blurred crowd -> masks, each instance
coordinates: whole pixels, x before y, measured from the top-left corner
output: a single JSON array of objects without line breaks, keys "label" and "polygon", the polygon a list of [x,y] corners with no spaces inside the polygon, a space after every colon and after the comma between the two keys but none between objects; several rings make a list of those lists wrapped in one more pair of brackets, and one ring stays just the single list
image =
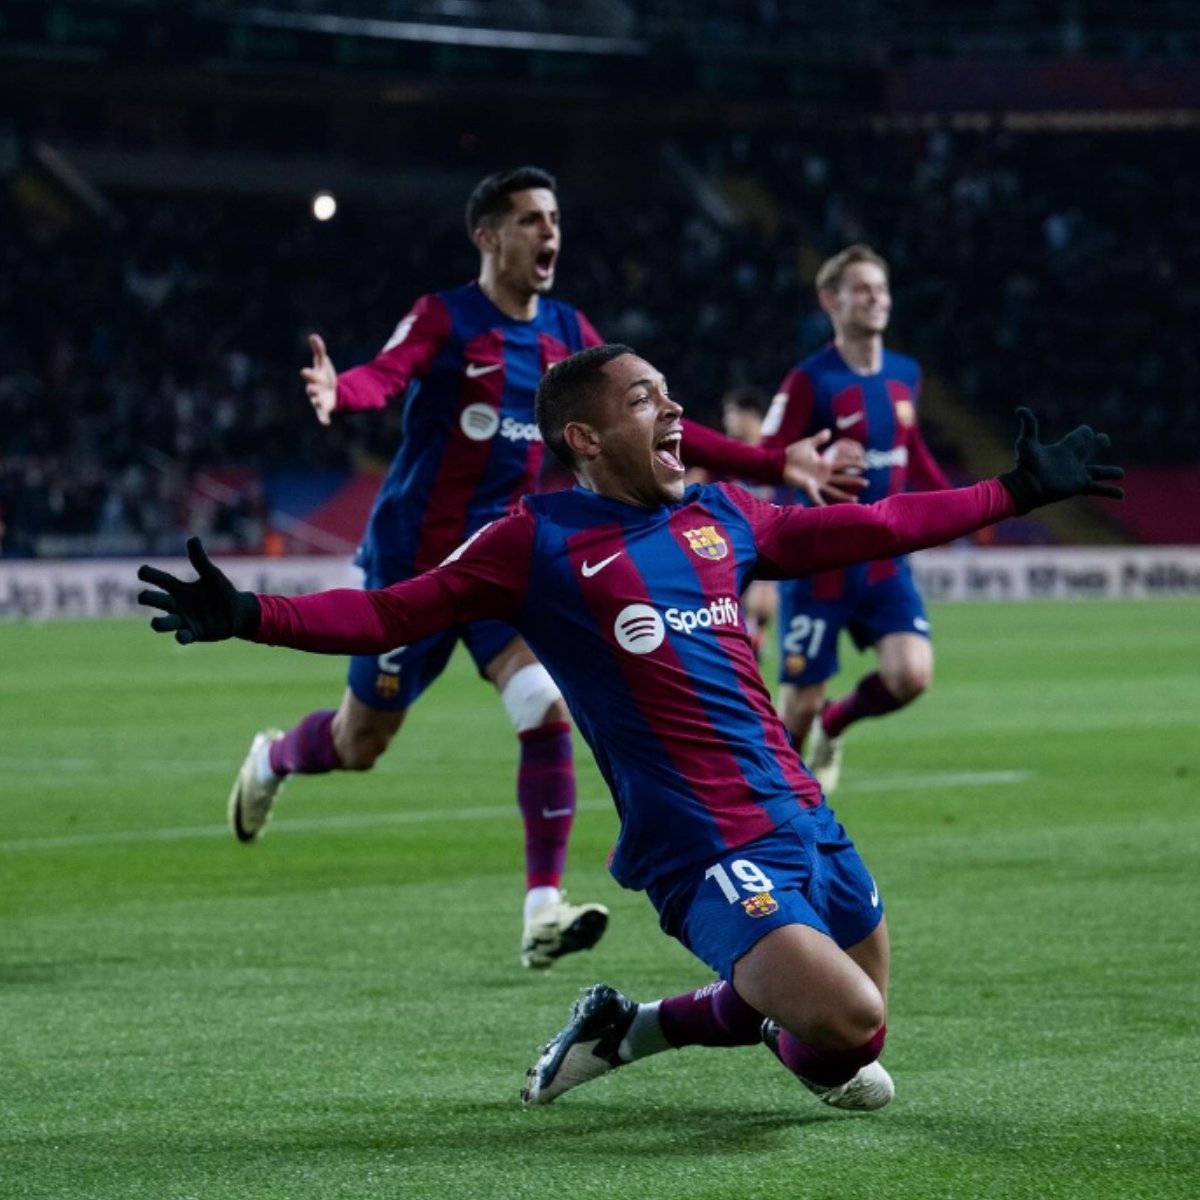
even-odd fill
[{"label": "blurred crowd", "polygon": [[[682,151],[742,219],[728,223],[676,192],[601,205],[563,185],[565,246],[555,293],[582,308],[606,337],[634,344],[665,370],[673,390],[698,417],[717,423],[722,392],[740,384],[772,390],[790,365],[829,336],[810,284],[820,258],[853,241],[869,241],[892,262],[895,306],[891,344],[916,355],[958,402],[982,414],[1007,439],[1014,405],[1027,402],[1058,427],[1083,418],[1114,432],[1126,463],[1194,463],[1200,453],[1200,352],[1193,332],[1200,316],[1200,137],[1194,132],[1068,134],[938,130],[900,134],[826,130],[785,137],[737,135],[682,145]],[[111,194],[119,223],[105,223],[10,194],[0,200],[0,522],[6,555],[52,553],[62,545],[118,552],[177,545],[178,530],[194,523],[195,473],[239,473],[249,482],[212,508],[211,520],[250,545],[263,531],[262,472],[346,470],[390,456],[399,435],[396,416],[366,415],[321,428],[309,414],[298,379],[310,330],[323,332],[338,367],[373,357],[415,296],[470,279],[477,263],[458,208],[344,206],[333,221],[317,222],[300,202]]]},{"label": "blurred crowd", "polygon": [[774,197],[823,253],[863,239],[877,246],[892,265],[895,338],[949,385],[958,400],[1005,427],[1015,403],[1027,403],[1060,425],[1084,419],[1114,432],[1127,462],[1146,464],[1194,464],[1200,456],[1200,347],[1194,334],[1200,312],[1200,131],[1101,135],[942,130],[903,136],[876,134],[734,141],[714,152],[711,169],[742,169],[769,180]]}]

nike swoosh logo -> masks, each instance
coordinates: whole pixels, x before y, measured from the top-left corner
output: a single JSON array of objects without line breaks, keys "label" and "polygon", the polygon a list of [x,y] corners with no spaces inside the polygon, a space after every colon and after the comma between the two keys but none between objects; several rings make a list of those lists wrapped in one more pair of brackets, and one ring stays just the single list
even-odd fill
[{"label": "nike swoosh logo", "polygon": [[483,364],[471,362],[467,364],[465,372],[468,378],[476,378],[501,369],[503,363],[491,364]]},{"label": "nike swoosh logo", "polygon": [[623,552],[619,551],[593,565],[585,561],[581,564],[581,574],[586,578],[591,578],[618,557]]},{"label": "nike swoosh logo", "polygon": [[842,430],[850,427],[862,420],[864,415],[861,411],[844,417],[837,418],[835,422],[837,429]]},{"label": "nike swoosh logo", "polygon": [[873,882],[872,890],[870,897],[871,905],[873,908],[878,906],[879,898],[877,885]]},{"label": "nike swoosh logo", "polygon": [[543,808],[541,816],[547,819],[574,814],[575,808],[554,809]]}]

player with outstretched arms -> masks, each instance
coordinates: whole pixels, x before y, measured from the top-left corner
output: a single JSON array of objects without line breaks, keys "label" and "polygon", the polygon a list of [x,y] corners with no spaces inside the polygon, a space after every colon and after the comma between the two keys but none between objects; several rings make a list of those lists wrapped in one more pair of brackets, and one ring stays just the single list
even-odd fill
[{"label": "player with outstretched arms", "polygon": [[[780,584],[780,712],[798,745],[809,735],[804,759],[829,795],[836,788],[841,768],[843,733],[857,720],[884,715],[910,704],[929,687],[933,668],[930,622],[905,558],[896,557],[822,573]],[[866,488],[859,497],[866,504],[912,489],[935,490],[951,486],[924,443],[918,424],[920,368],[913,359],[885,348],[883,341],[891,310],[888,264],[868,246],[854,244],[823,263],[815,279],[819,301],[834,326],[834,341],[790,371],[781,384],[765,423],[763,445],[777,447],[822,428],[836,430],[836,436],[862,443],[866,460]],[[827,682],[838,670],[837,644],[842,631],[847,629],[859,648],[873,647],[878,668],[860,680],[852,692],[830,703],[826,698]]]},{"label": "player with outstretched arms", "polygon": [[[379,409],[403,399],[403,442],[378,494],[356,559],[369,588],[385,587],[435,566],[464,539],[504,513],[537,486],[543,448],[534,417],[534,392],[544,371],[570,354],[602,341],[581,312],[550,297],[562,246],[555,178],[539,168],[526,167],[486,177],[473,191],[466,208],[467,233],[480,254],[479,279],[464,286],[418,298],[375,360],[339,374],[320,335],[311,335],[312,365],[301,372],[316,418],[328,425],[336,414]],[[284,781],[291,775],[370,769],[388,747],[415,701],[440,675],[461,638],[480,672],[496,688],[521,744],[516,791],[525,829],[526,875],[521,960],[526,967],[545,968],[561,955],[591,947],[603,933],[609,915],[601,904],[567,904],[560,888],[576,805],[576,788],[568,714],[556,684],[509,622],[483,619],[353,657],[340,706],[311,712],[287,732],[272,728],[257,733],[229,796],[229,821],[238,840],[252,842],[263,832]],[[820,485],[837,482],[836,459],[818,452],[825,438],[767,452],[751,450],[699,426],[691,431],[689,452],[696,464],[766,480],[785,478],[815,495]]]},{"label": "player with outstretched arms", "polygon": [[538,1105],[641,1057],[674,1047],[766,1044],[792,1073],[827,1103],[841,1108],[880,1108],[893,1096],[892,1080],[878,1060],[885,1038],[889,949],[880,891],[795,750],[760,675],[738,601],[750,579],[788,577],[878,560],[945,542],[1019,512],[1082,493],[1119,497],[1120,468],[1091,464],[1108,439],[1082,426],[1054,445],[1040,443],[1033,414],[1022,409],[1014,470],[966,489],[892,497],[873,506],[776,507],[729,483],[684,486],[682,411],[657,370],[625,346],[592,347],[552,367],[538,388],[537,414],[545,441],[579,479],[575,489],[530,498],[462,543],[439,567],[380,591],[343,589],[297,598],[239,593],[192,538],[187,547],[199,577],[189,583],[151,566],[141,567],[142,603],[159,611],[151,625],[182,643],[236,638],[330,654],[376,654],[476,619],[505,620],[521,632],[557,683],[611,790],[621,822],[610,870],[623,886],[646,891],[665,928],[720,976],[696,992],[639,1005],[603,983],[590,989],[530,1070],[522,1098]]}]

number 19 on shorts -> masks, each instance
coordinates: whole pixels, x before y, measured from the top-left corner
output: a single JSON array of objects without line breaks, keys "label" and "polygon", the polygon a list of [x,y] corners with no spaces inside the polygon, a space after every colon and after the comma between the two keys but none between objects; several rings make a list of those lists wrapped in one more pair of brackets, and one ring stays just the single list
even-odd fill
[{"label": "number 19 on shorts", "polygon": [[[723,863],[716,863],[705,872],[705,878],[714,880],[730,904],[739,903],[743,900],[743,892],[753,895],[772,890],[774,885],[769,877],[754,863],[743,858],[730,862],[728,872]],[[731,875],[736,878],[740,887],[731,879]]]}]

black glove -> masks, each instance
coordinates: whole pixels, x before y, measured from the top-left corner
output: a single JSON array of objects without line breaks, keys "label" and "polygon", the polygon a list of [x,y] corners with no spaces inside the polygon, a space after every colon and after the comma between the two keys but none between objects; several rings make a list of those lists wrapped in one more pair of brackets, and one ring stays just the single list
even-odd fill
[{"label": "black glove", "polygon": [[1015,446],[1017,463],[1014,469],[999,476],[999,480],[1011,494],[1020,513],[1077,495],[1094,495],[1123,500],[1124,489],[1101,481],[1122,479],[1125,471],[1116,466],[1091,464],[1094,455],[1110,446],[1108,435],[1095,433],[1088,425],[1079,426],[1057,443],[1045,444],[1039,441],[1037,419],[1029,408],[1022,407],[1015,410],[1020,424]]},{"label": "black glove", "polygon": [[187,556],[200,577],[196,581],[186,582],[149,565],[142,565],[138,571],[138,579],[164,589],[160,591],[142,591],[137,598],[140,604],[161,610],[165,615],[153,617],[151,625],[156,632],[174,632],[177,643],[188,644],[198,641],[219,641],[233,637],[252,638],[259,626],[261,610],[257,597],[252,592],[238,592],[230,581],[208,558],[198,536],[187,540]]}]

